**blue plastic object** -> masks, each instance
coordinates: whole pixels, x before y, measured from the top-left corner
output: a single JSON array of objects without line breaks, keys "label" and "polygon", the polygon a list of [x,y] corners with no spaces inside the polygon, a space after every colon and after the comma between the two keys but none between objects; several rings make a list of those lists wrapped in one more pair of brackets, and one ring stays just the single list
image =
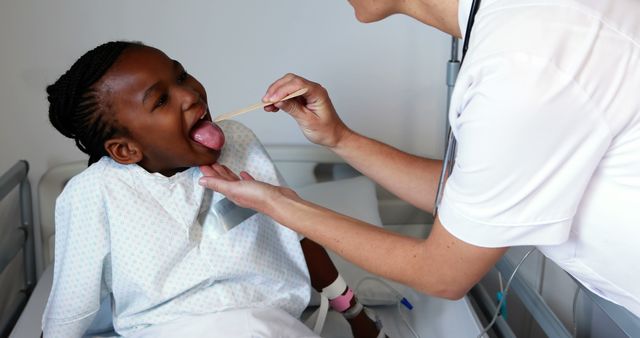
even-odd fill
[{"label": "blue plastic object", "polygon": [[403,297],[400,302],[407,308],[410,310],[414,309],[413,308],[413,305],[405,298]]},{"label": "blue plastic object", "polygon": [[[506,298],[502,303],[499,310],[500,312],[500,316],[502,316],[505,320],[507,319],[507,315]],[[496,295],[496,298],[498,303],[502,300],[503,296],[503,293],[500,291],[498,291]]]}]

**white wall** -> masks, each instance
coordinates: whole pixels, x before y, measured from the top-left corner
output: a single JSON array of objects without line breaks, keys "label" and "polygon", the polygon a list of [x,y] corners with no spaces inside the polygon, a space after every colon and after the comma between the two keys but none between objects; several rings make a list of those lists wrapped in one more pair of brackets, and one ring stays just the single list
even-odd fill
[{"label": "white wall", "polygon": [[[326,86],[342,118],[356,130],[410,152],[438,157],[442,148],[446,88],[444,71],[449,49],[449,39],[446,35],[405,17],[396,16],[379,23],[365,25],[357,22],[347,1],[242,0],[162,1],[68,1],[5,0],[0,3],[0,172],[5,172],[17,159],[27,159],[31,165],[30,179],[35,184],[46,169],[59,163],[86,158],[71,141],[58,134],[48,121],[45,87],[56,80],[81,54],[103,42],[116,39],[138,40],[161,49],[179,61],[206,86],[214,115],[259,101],[270,83],[287,72],[296,72]],[[293,120],[281,114],[273,115],[261,111],[239,118],[250,126],[265,143],[306,143]]]}]

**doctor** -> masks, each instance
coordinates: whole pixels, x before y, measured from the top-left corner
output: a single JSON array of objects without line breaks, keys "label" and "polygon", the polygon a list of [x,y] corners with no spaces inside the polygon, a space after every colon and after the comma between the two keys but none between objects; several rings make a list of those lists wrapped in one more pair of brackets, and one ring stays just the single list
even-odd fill
[{"label": "doctor", "polygon": [[[511,246],[533,245],[594,292],[621,305],[640,317],[640,250],[637,243],[640,237],[640,62],[640,2],[633,0],[483,0],[475,17],[468,51],[454,91],[449,117],[458,145],[455,166],[448,180],[433,228],[426,241],[403,237],[304,201],[292,190],[255,181],[246,173],[235,174],[217,165],[202,168],[206,175],[202,184],[229,197],[237,203],[269,215],[282,224],[335,251],[356,264],[372,272],[406,284],[428,294],[451,299],[461,298]],[[272,103],[305,86],[309,91],[302,97],[265,107],[268,112],[285,111],[294,118],[309,141],[328,147],[358,170],[403,199],[426,211],[433,211],[442,161],[417,157],[359,134],[341,122],[323,86],[290,73],[270,85],[263,100]],[[350,0],[359,21],[374,22],[399,12],[457,37],[465,38],[472,0]]]}]

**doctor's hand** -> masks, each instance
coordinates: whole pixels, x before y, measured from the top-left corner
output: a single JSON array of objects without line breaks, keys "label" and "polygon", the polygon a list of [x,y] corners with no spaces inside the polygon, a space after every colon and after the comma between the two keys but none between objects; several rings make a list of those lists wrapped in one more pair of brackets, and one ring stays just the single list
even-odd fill
[{"label": "doctor's hand", "polygon": [[244,171],[237,175],[224,165],[216,164],[208,166],[200,166],[200,169],[204,176],[199,180],[199,184],[205,187],[222,194],[239,206],[246,208],[252,209],[264,214],[271,215],[273,211],[271,203],[280,198],[285,197],[295,199],[299,199],[298,195],[292,190],[284,187],[274,186],[263,182],[257,181],[248,173]]},{"label": "doctor's hand", "polygon": [[308,90],[304,95],[281,102],[278,102],[267,106],[263,109],[270,112],[276,112],[281,109],[288,113],[296,120],[305,136],[312,142],[321,145],[332,148],[337,146],[343,138],[352,132],[339,117],[336,112],[325,88],[318,84],[310,81],[294,74],[289,73],[278,80],[271,84],[262,100],[266,103],[269,102],[275,102],[300,89],[307,88]]}]

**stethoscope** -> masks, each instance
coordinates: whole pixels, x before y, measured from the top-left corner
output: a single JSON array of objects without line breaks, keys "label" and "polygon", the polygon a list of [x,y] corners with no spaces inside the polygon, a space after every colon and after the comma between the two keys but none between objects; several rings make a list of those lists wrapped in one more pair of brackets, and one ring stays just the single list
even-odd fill
[{"label": "stethoscope", "polygon": [[[433,215],[435,219],[441,201],[446,179],[451,175],[455,161],[455,155],[457,146],[457,142],[450,126],[448,127],[447,142],[444,155],[442,168],[435,199]],[[464,38],[464,42],[462,52],[462,57],[459,65],[461,66],[465,58],[469,43],[472,29],[475,19],[475,17],[479,9],[481,0],[473,0],[471,7],[470,14],[468,19]]]}]

